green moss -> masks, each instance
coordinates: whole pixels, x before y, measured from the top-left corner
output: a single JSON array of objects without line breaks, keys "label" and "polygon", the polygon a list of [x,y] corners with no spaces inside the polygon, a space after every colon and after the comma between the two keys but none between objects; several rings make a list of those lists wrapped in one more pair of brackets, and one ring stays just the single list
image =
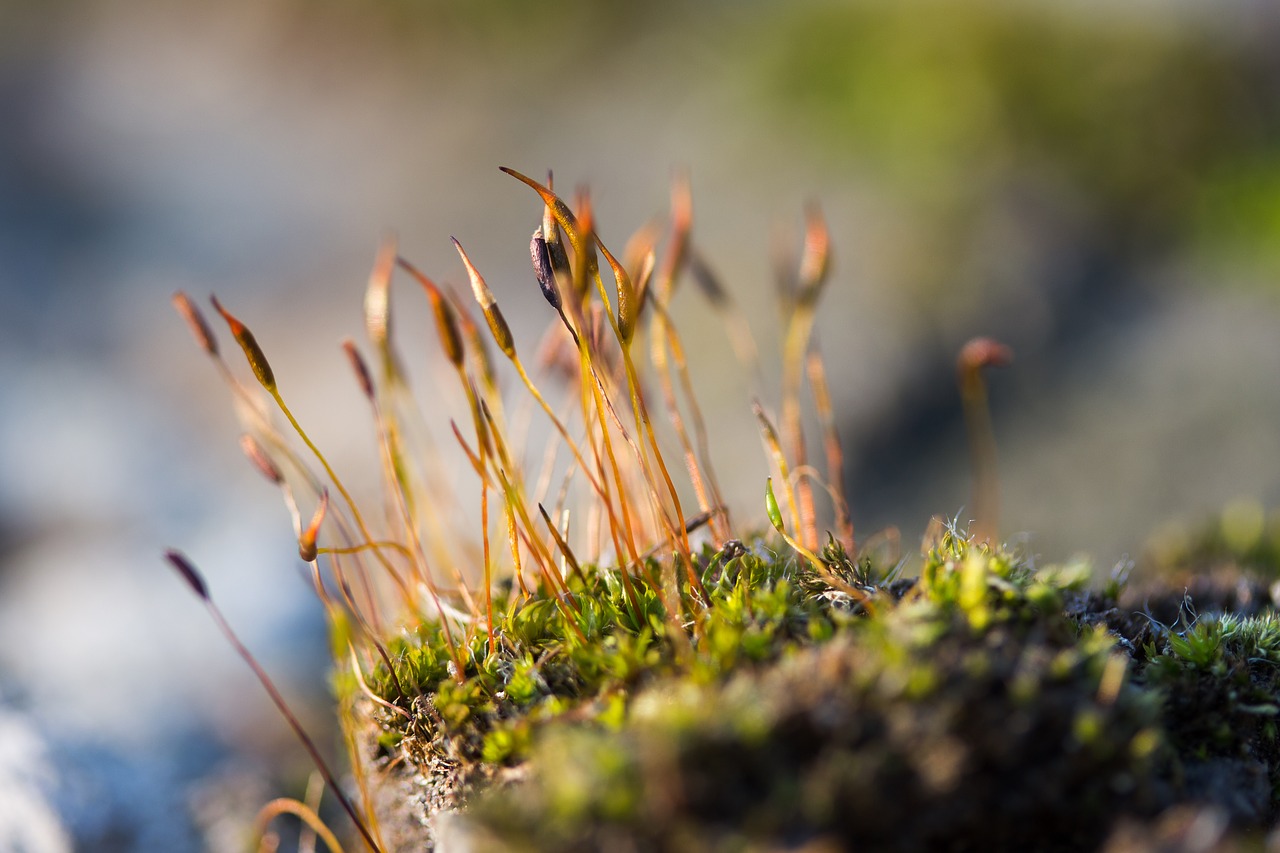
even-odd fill
[{"label": "green moss", "polygon": [[[444,655],[429,625],[395,653],[403,682],[427,691],[435,710],[404,728],[429,728],[436,748],[474,764],[520,766],[519,782],[489,786],[470,808],[468,820],[494,842],[515,849],[598,849],[624,838],[646,850],[686,845],[715,850],[823,839],[838,844],[865,843],[904,849],[938,844],[1016,846],[1055,838],[1063,846],[1098,844],[1117,815],[1150,813],[1169,799],[1166,688],[1175,677],[1194,677],[1228,646],[1243,655],[1271,654],[1280,631],[1275,624],[1216,621],[1178,638],[1175,649],[1206,649],[1195,661],[1156,654],[1137,684],[1125,678],[1131,662],[1106,625],[1088,624],[1062,603],[1082,590],[1081,567],[1038,571],[1011,553],[974,544],[950,530],[924,559],[920,579],[908,582],[870,565],[855,565],[835,544],[827,547],[824,560],[842,581],[870,591],[870,608],[852,605],[806,565],[774,554],[764,541],[702,553],[700,566],[711,606],[686,635],[693,652],[683,657],[662,616],[641,629],[625,617],[624,597],[602,580],[576,592],[597,595],[592,637],[585,644],[568,629],[565,612],[546,599],[528,601],[505,616],[499,650],[483,657],[484,638],[474,641],[466,679],[458,684],[438,662]],[[1269,719],[1259,698],[1250,694],[1254,717]],[[1095,595],[1092,613],[1115,605]],[[410,681],[413,673],[430,673],[433,683]]]},{"label": "green moss", "polygon": [[[698,566],[711,603],[690,626],[691,655],[682,660],[672,637],[659,597],[642,576],[632,578],[644,611],[637,616],[611,570],[590,570],[572,584],[571,607],[543,595],[509,609],[506,600],[495,605],[504,615],[495,629],[495,647],[490,651],[484,632],[469,639],[466,670],[459,679],[451,673],[447,641],[434,624],[422,624],[411,636],[393,641],[388,650],[397,671],[394,681],[382,667],[370,676],[370,686],[381,698],[408,708],[416,695],[431,695],[430,732],[449,739],[462,759],[513,762],[523,758],[528,739],[514,733],[529,720],[543,722],[573,711],[579,719],[620,720],[627,693],[660,677],[678,674],[708,684],[746,665],[775,660],[797,646],[833,637],[838,627],[854,618],[830,589],[815,585],[807,570],[758,541],[751,550],[735,541],[721,550],[704,549]],[[381,723],[393,730],[408,730],[425,724],[387,713]],[[853,578],[858,572],[847,559],[845,571]]]},{"label": "green moss", "polygon": [[1146,645],[1149,662],[1142,673],[1144,682],[1162,693],[1165,704],[1164,718],[1172,739],[1187,752],[1201,758],[1213,755],[1262,759],[1272,764],[1280,754],[1276,740],[1275,720],[1280,710],[1280,616],[1273,612],[1257,617],[1240,617],[1230,614],[1203,617],[1181,630],[1169,629],[1160,640]]},{"label": "green moss", "polygon": [[[1101,628],[1082,631],[1060,610],[1045,610],[1027,592],[1053,582],[1007,554],[974,547],[953,535],[925,561],[927,576],[898,602],[882,586],[875,617],[833,617],[829,637],[792,636],[765,667],[747,663],[713,681],[696,669],[651,680],[631,699],[627,720],[616,734],[595,726],[548,725],[534,736],[527,781],[492,792],[477,803],[471,818],[511,849],[601,849],[623,837],[641,849],[740,849],[744,846],[823,841],[913,850],[935,845],[1008,847],[1056,838],[1063,847],[1099,843],[1113,815],[1150,808],[1157,798],[1151,778],[1160,761],[1159,703],[1129,685],[1102,686],[1116,653],[1114,637]],[[802,601],[772,615],[803,613]]]}]

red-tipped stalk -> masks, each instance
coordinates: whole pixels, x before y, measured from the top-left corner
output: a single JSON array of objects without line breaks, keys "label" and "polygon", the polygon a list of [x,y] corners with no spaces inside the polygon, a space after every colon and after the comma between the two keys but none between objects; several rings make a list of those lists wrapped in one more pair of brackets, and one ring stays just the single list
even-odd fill
[{"label": "red-tipped stalk", "polygon": [[980,337],[971,340],[962,347],[957,360],[958,380],[969,439],[973,474],[972,510],[974,522],[972,533],[976,542],[992,542],[997,535],[999,516],[999,487],[996,446],[983,371],[986,367],[1004,367],[1012,362],[1013,352],[1006,346],[990,338]]},{"label": "red-tipped stalk", "polygon": [[310,756],[342,807],[353,821],[364,840],[371,850],[381,853],[381,847],[351,802],[343,792],[329,766],[272,681],[249,650],[243,644],[211,597],[203,577],[192,563],[180,551],[170,550],[165,553],[166,560],[183,578],[195,594],[204,603],[216,625],[230,644],[251,669]]},{"label": "red-tipped stalk", "polygon": [[[709,434],[695,395],[682,340],[664,305],[655,298],[653,304],[656,318],[652,340],[651,359],[659,375],[659,383],[670,420],[686,457],[686,467],[690,474],[703,512],[719,508],[712,521],[716,539],[721,543],[731,537],[728,513],[711,463]],[[696,454],[679,408],[667,358],[668,350],[688,406],[698,449]],[[705,486],[702,475],[703,466],[706,470]],[[699,453],[703,461],[701,467],[698,462]]]},{"label": "red-tipped stalk", "polygon": [[[829,233],[820,211],[815,205],[806,210],[804,247],[799,265],[796,288],[783,344],[783,366],[781,429],[784,446],[790,451],[791,463],[798,467],[808,464],[801,413],[800,394],[804,364],[816,315],[817,302],[829,270]],[[803,479],[796,487],[801,523],[796,534],[811,548],[817,547],[816,513],[811,483]]]},{"label": "red-tipped stalk", "polygon": [[299,537],[299,555],[304,562],[313,563],[317,558],[317,539],[320,527],[323,522],[328,507],[329,495],[327,489],[321,492],[319,503],[311,521]]},{"label": "red-tipped stalk", "polygon": [[392,332],[390,290],[391,279],[397,256],[397,238],[393,235],[388,235],[379,246],[366,291],[364,305],[366,332],[375,349],[382,371],[382,378],[390,384],[401,384],[402,374],[391,342]]}]

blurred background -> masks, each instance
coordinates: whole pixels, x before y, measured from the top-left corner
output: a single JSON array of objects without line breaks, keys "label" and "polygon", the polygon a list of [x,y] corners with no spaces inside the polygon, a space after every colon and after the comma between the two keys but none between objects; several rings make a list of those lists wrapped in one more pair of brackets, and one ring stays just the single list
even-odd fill
[{"label": "blurred background", "polygon": [[[278,496],[242,459],[228,395],[168,303],[173,290],[218,295],[255,330],[292,405],[342,471],[369,490],[376,458],[366,413],[337,341],[362,334],[362,291],[378,240],[395,230],[404,254],[439,280],[466,281],[447,237],[456,236],[489,279],[524,346],[532,348],[549,318],[528,273],[527,241],[541,209],[533,194],[496,170],[502,164],[592,190],[604,238],[613,247],[666,208],[672,174],[687,171],[695,191],[695,245],[748,313],[765,357],[778,351],[771,244],[798,240],[805,203],[819,201],[832,229],[834,265],[817,331],[840,412],[855,522],[862,536],[895,524],[909,552],[932,514],[964,517],[969,477],[953,357],[969,336],[991,334],[1015,348],[1016,365],[990,377],[1004,504],[1001,530],[1047,562],[1087,553],[1100,569],[1170,543],[1226,509],[1244,538],[1274,536],[1280,480],[1280,14],[1272,4],[1242,0],[1106,3],[1095,0],[639,4],[314,0],[143,3],[135,0],[0,0],[0,850],[240,850],[245,823],[273,795],[301,795],[309,768],[260,690],[158,554],[179,545],[206,571],[213,593],[313,728],[327,722],[324,629]],[[748,404],[749,386],[715,317],[687,284],[675,302],[737,517],[758,518],[766,463]],[[429,318],[412,288],[397,286],[400,336],[423,384],[431,382]]]}]

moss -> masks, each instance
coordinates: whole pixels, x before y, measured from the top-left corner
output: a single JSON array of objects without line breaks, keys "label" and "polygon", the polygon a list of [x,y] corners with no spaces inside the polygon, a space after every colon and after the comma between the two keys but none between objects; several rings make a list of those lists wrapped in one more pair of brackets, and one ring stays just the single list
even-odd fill
[{"label": "moss", "polygon": [[[589,650],[565,631],[562,612],[537,599],[508,614],[508,622],[538,631],[504,630],[503,648],[459,686],[437,666],[433,701],[454,711],[432,716],[438,739],[475,764],[509,768],[507,777],[477,772],[465,821],[470,834],[499,849],[698,849],[866,845],[881,849],[1087,849],[1102,844],[1122,819],[1130,831],[1178,802],[1207,803],[1241,827],[1270,825],[1280,790],[1280,615],[1184,611],[1182,622],[1166,625],[1116,605],[1123,579],[1093,591],[1084,566],[1036,568],[1013,553],[974,544],[952,529],[923,559],[918,579],[854,562],[830,544],[823,561],[840,578],[870,592],[869,606],[854,605],[805,564],[775,555],[764,540],[701,553],[700,570],[712,603],[701,622],[688,628],[693,655],[682,658],[661,615],[643,629],[621,617],[624,599],[602,582],[597,632]],[[400,650],[407,674],[416,650]]]},{"label": "moss", "polygon": [[[468,761],[520,768],[515,781],[491,786],[492,774],[475,776],[485,790],[467,812],[474,831],[512,849],[601,849],[624,838],[642,850],[687,846],[712,849],[818,841],[907,849],[941,845],[953,849],[1053,844],[1070,849],[1100,843],[1116,816],[1152,813],[1171,798],[1160,692],[1127,682],[1128,655],[1105,625],[1089,625],[1062,603],[1084,582],[1079,570],[1036,570],[1015,555],[972,544],[953,530],[927,556],[915,583],[851,560],[834,544],[824,554],[836,576],[871,591],[871,608],[855,607],[804,564],[778,557],[763,542],[702,553],[701,572],[712,602],[700,624],[688,626],[693,656],[682,660],[662,618],[643,628],[623,625],[623,599],[601,582],[598,633],[587,648],[566,629],[563,612],[538,599],[508,614],[506,622],[538,631],[502,630],[503,645],[459,685],[434,666],[433,712],[425,714],[437,748]],[[404,674],[425,671],[409,662],[417,656],[439,659],[425,630],[421,648],[398,650]],[[1098,597],[1093,612],[1115,603]]]},{"label": "moss", "polygon": [[[369,681],[380,698],[407,708],[417,696],[430,696],[429,712],[409,719],[387,712],[380,717],[386,731],[447,738],[457,758],[515,763],[525,757],[529,727],[569,714],[576,720],[618,721],[627,695],[659,678],[680,674],[696,683],[710,683],[744,667],[775,660],[801,645],[833,637],[837,629],[856,617],[845,600],[815,580],[789,556],[783,558],[760,539],[750,549],[735,540],[719,550],[703,549],[698,568],[710,603],[690,624],[690,638],[679,645],[672,642],[669,625],[657,594],[642,575],[632,579],[644,612],[636,613],[612,571],[591,570],[572,583],[571,608],[544,594],[509,609],[505,600],[497,605],[504,614],[496,628],[493,649],[483,632],[471,638],[461,679],[453,675],[447,640],[434,624],[424,622],[410,637],[397,639],[388,647],[397,678],[379,667]],[[857,569],[847,558],[841,571],[855,581],[871,568]],[[679,654],[692,641],[692,655]]]}]

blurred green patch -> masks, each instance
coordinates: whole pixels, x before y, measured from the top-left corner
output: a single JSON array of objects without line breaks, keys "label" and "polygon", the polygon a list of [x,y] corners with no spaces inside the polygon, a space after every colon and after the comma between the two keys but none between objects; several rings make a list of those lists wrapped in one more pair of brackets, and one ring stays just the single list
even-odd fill
[{"label": "blurred green patch", "polygon": [[1212,260],[1234,260],[1266,274],[1280,273],[1280,142],[1276,142],[1274,149],[1225,164],[1203,184],[1195,217],[1195,232]]},{"label": "blurred green patch", "polygon": [[1123,256],[1178,240],[1212,255],[1280,267],[1280,92],[1268,72],[1266,35],[1212,26],[1186,10],[1113,11],[1104,6],[919,0],[907,3],[794,4],[758,32],[752,55],[768,102],[830,151],[865,164],[889,195],[908,204],[913,217],[930,217],[934,228],[967,230],[1000,195],[1014,190],[1060,209],[1106,252]]}]

